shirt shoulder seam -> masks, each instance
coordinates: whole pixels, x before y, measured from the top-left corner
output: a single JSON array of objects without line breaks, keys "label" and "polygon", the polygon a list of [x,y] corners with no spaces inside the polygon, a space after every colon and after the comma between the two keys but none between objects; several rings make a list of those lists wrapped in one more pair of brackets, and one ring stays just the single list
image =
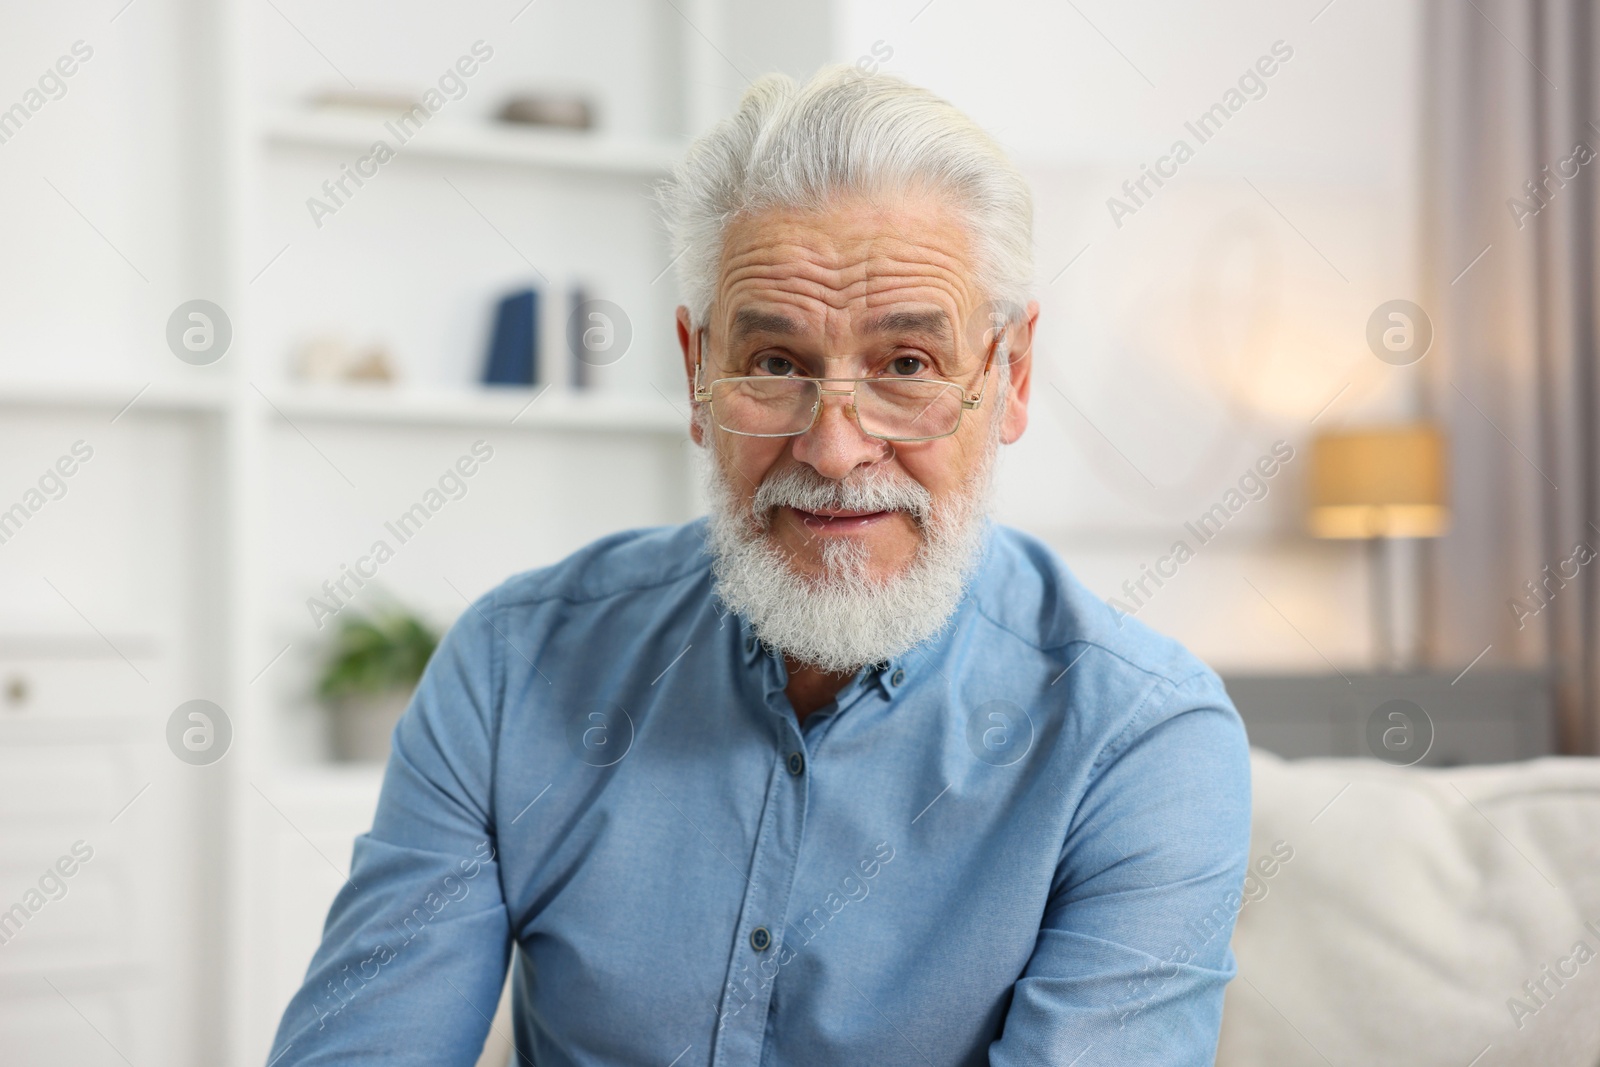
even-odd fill
[{"label": "shirt shoulder seam", "polygon": [[1146,731],[1151,710],[1166,709],[1178,693],[1197,679],[1204,679],[1210,672],[1210,668],[1203,667],[1176,680],[1160,675],[1155,676],[1166,686],[1159,704],[1152,706],[1157,693],[1163,690],[1163,684],[1152,685],[1129,718],[1128,722],[1116,738],[1105,746],[1091,766],[1091,773],[1097,771],[1107,763],[1121,754],[1135,739]]},{"label": "shirt shoulder seam", "polygon": [[1132,712],[1126,725],[1111,742],[1107,743],[1090,766],[1091,773],[1097,771],[1126,748],[1141,731],[1148,719],[1148,709],[1158,693],[1162,696],[1162,708],[1177,693],[1198,679],[1203,679],[1212,673],[1210,668],[1202,664],[1192,671],[1177,677],[1137,663],[1099,640],[1088,637],[1073,637],[1056,644],[1046,646],[1034,641],[997,619],[983,607],[982,602],[974,601],[978,613],[996,628],[1011,635],[1028,646],[1042,652],[1054,651],[1080,643],[1100,650],[1153,681]]},{"label": "shirt shoulder seam", "polygon": [[616,596],[659,588],[697,574],[709,567],[709,559],[694,559],[681,569],[656,579],[618,586],[595,592],[575,595],[571,592],[557,589],[530,591],[501,598],[497,596],[496,610],[558,601],[573,605],[590,603]]},{"label": "shirt shoulder seam", "polygon": [[1096,648],[1115,658],[1130,668],[1159,681],[1167,683],[1176,689],[1207,673],[1209,669],[1203,666],[1188,674],[1175,678],[1171,675],[1135,662],[1115,649],[1093,637],[1080,636],[1070,637],[1055,644],[1043,645],[1033,640],[996,618],[984,608],[981,602],[975,602],[976,611],[995,627],[1011,635],[1039,652],[1051,652],[1080,643]]}]

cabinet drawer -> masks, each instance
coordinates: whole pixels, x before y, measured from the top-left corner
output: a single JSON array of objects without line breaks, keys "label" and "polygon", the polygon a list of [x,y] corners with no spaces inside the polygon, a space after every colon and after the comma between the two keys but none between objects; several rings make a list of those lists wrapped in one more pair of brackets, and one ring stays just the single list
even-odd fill
[{"label": "cabinet drawer", "polygon": [[[44,718],[101,717],[156,712],[155,686],[145,681],[122,659],[112,656],[104,658],[32,658],[0,657],[0,718],[35,717]],[[146,677],[152,677],[149,665],[139,667]]]},{"label": "cabinet drawer", "polygon": [[[97,849],[84,838],[72,843],[62,838],[54,843],[54,853],[14,860],[0,855],[0,978],[44,974],[65,969],[100,969],[127,964],[139,957],[137,921],[150,913],[149,893],[122,852],[106,846],[103,840]],[[61,868],[55,864],[64,857],[72,864]],[[71,853],[72,846],[81,842],[79,853]]]},{"label": "cabinet drawer", "polygon": [[4,1049],[3,1062],[9,1067],[57,1067],[68,1064],[86,1067],[116,1067],[127,1062],[125,1055],[140,1063],[143,1047],[134,1021],[149,1008],[148,1000],[131,987],[72,988],[70,984],[58,993],[40,978],[23,986],[27,993],[14,992],[0,1000],[0,1049]]},{"label": "cabinet drawer", "polygon": [[110,818],[138,786],[132,756],[123,745],[62,745],[8,744],[0,748],[0,825],[21,823],[34,826],[59,825],[64,833],[79,830],[87,823],[100,823]]}]

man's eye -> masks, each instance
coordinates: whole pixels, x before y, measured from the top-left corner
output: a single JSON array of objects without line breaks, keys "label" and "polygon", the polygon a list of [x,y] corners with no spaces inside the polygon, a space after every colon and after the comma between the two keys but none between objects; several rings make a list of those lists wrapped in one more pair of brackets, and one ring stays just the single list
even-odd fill
[{"label": "man's eye", "polygon": [[892,376],[913,376],[919,373],[927,367],[927,362],[918,357],[910,356],[899,356],[891,361],[890,368]]},{"label": "man's eye", "polygon": [[795,368],[793,362],[784,357],[775,355],[765,355],[757,358],[754,365],[755,371],[759,374],[766,374],[780,376],[792,374]]}]

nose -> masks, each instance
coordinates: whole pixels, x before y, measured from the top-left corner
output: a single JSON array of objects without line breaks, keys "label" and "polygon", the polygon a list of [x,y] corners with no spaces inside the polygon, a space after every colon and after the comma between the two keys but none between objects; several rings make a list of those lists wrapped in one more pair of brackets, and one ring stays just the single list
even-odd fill
[{"label": "nose", "polygon": [[811,428],[793,439],[792,451],[794,458],[810,466],[823,476],[833,480],[841,480],[858,467],[870,465],[892,455],[893,449],[887,441],[869,436],[861,430],[852,408],[853,398],[847,393],[837,396],[832,390],[840,388],[836,383],[825,383],[820,412]]}]

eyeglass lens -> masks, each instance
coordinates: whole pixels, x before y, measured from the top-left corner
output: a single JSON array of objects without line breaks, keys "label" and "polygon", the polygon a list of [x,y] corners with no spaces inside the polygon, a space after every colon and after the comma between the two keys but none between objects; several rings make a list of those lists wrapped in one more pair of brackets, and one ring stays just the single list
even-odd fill
[{"label": "eyeglass lens", "polygon": [[[816,406],[822,398],[822,384],[816,379],[782,376],[760,376],[718,380],[712,384],[712,408],[722,429],[747,435],[780,436],[801,433],[811,425]],[[954,431],[962,411],[960,388],[950,383],[923,379],[867,379],[855,383],[855,405],[862,429],[870,435],[891,438],[941,437]]]}]

